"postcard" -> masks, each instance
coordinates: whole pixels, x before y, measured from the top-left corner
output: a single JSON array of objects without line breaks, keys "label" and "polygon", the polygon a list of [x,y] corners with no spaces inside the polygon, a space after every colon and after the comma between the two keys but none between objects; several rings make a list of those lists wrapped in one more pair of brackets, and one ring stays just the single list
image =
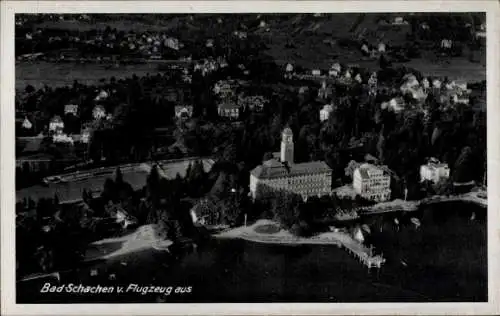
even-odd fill
[{"label": "postcard", "polygon": [[204,314],[300,314],[499,314],[499,160],[499,4],[492,1],[384,1],[267,1],[178,2],[168,1],[6,1],[2,3],[1,133],[2,311],[5,315]]}]

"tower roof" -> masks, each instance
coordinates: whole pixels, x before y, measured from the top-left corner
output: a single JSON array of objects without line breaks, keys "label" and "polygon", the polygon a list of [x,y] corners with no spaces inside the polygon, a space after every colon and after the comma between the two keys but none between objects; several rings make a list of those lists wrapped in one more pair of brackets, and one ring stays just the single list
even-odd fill
[{"label": "tower roof", "polygon": [[288,127],[287,127],[283,130],[282,134],[283,132],[283,135],[292,136],[293,136],[293,134],[292,130]]}]

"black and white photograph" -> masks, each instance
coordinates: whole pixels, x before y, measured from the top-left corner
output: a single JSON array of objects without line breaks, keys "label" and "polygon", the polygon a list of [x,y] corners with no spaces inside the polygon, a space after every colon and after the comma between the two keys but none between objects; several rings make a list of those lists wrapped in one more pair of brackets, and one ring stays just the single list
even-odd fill
[{"label": "black and white photograph", "polygon": [[27,12],[14,14],[14,59],[11,136],[15,138],[15,166],[4,166],[12,169],[15,199],[7,212],[15,218],[8,253],[13,255],[13,304],[248,303],[491,303],[488,255],[489,200],[488,178],[487,101],[492,88],[487,79],[487,30],[495,25],[486,19],[486,10],[418,12],[305,12],[219,13],[215,12],[155,13],[152,7],[148,13],[73,13]]}]

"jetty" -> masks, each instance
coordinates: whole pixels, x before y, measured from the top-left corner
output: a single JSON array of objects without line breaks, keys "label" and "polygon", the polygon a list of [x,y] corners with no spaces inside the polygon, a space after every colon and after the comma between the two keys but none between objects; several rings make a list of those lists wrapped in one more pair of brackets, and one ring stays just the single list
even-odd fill
[{"label": "jetty", "polygon": [[373,255],[373,248],[369,248],[354,239],[346,233],[340,232],[334,232],[331,234],[336,234],[336,238],[339,242],[338,241],[338,246],[344,248],[348,253],[352,255],[369,269],[374,268],[380,268],[386,262],[385,258],[381,255]]},{"label": "jetty", "polygon": [[367,247],[346,232],[336,231],[327,232],[311,237],[298,237],[285,230],[281,230],[276,233],[268,234],[258,233],[254,228],[260,225],[271,224],[278,225],[272,221],[266,220],[261,220],[250,226],[244,226],[224,231],[216,234],[216,238],[236,238],[258,243],[270,244],[291,245],[336,245],[337,247],[345,249],[348,253],[352,255],[369,269],[374,268],[380,268],[385,263],[385,259],[380,255],[373,255],[373,247]]}]

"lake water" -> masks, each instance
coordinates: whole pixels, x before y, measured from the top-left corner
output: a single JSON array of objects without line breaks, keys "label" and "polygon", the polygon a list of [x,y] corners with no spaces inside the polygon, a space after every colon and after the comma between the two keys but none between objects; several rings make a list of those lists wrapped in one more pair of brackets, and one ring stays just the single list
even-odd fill
[{"label": "lake water", "polygon": [[[260,244],[238,240],[213,240],[196,252],[174,261],[164,255],[150,250],[113,262],[106,262],[97,265],[101,274],[115,273],[117,282],[126,286],[130,283],[149,285],[181,287],[192,287],[191,293],[173,293],[168,296],[155,294],[99,295],[35,295],[33,286],[30,295],[18,288],[18,302],[133,302],[277,302],[418,302],[487,301],[487,275],[486,210],[475,205],[460,203],[442,203],[426,207],[410,215],[394,213],[363,218],[361,222],[370,225],[371,233],[365,240],[375,246],[375,252],[383,254],[387,261],[381,269],[370,271],[343,250],[333,246],[284,246]],[[89,278],[87,270],[67,279],[87,284],[106,281]],[[421,223],[420,229],[411,224],[410,217],[418,217]],[[476,213],[476,220],[469,220],[472,212]],[[399,228],[394,222],[396,216],[399,222]]]}]

